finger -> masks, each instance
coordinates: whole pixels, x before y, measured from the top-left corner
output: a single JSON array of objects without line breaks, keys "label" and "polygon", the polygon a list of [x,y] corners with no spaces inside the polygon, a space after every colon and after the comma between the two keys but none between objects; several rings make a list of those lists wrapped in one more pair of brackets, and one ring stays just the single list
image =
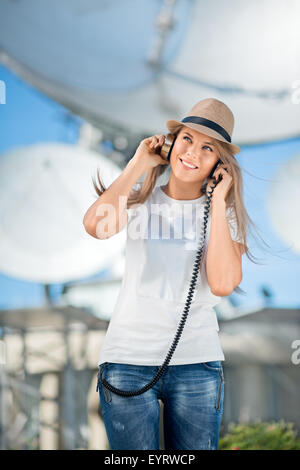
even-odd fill
[{"label": "finger", "polygon": [[229,172],[229,168],[223,164],[220,164],[222,165],[217,168],[220,169],[227,171],[225,172]]},{"label": "finger", "polygon": [[159,136],[155,135],[151,137],[151,143],[153,146],[157,144],[159,141]]},{"label": "finger", "polygon": [[156,141],[154,137],[152,137],[151,140],[150,144],[150,148],[154,148],[154,146],[155,146],[157,141]]},{"label": "finger", "polygon": [[156,142],[155,147],[162,146],[164,142],[164,136],[160,136],[158,141]]},{"label": "finger", "polygon": [[226,168],[221,167],[219,168],[217,168],[214,174],[216,175],[220,174],[225,175],[227,173],[228,175],[228,171],[224,169]]},{"label": "finger", "polygon": [[157,147],[162,146],[164,142],[165,138],[165,136],[163,135],[155,135],[149,138],[150,140],[151,138],[149,146],[150,148],[151,149],[157,149]]},{"label": "finger", "polygon": [[148,137],[150,138],[145,139],[145,141],[144,141],[146,145],[150,148],[152,148],[152,144],[153,140],[152,142],[152,137]]},{"label": "finger", "polygon": [[162,134],[160,135],[155,135],[151,137],[153,140],[158,141],[164,140],[165,136]]}]

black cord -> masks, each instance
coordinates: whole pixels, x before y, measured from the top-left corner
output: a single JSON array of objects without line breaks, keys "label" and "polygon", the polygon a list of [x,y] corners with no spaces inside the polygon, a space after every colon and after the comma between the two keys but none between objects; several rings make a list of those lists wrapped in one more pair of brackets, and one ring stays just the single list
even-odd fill
[{"label": "black cord", "polygon": [[176,348],[186,321],[196,284],[203,250],[206,233],[208,217],[212,195],[213,192],[216,186],[222,178],[220,174],[218,180],[215,179],[215,181],[211,187],[211,191],[208,191],[208,195],[206,201],[204,211],[204,225],[203,236],[200,240],[201,245],[198,249],[194,265],[192,277],[184,311],[171,347],[166,357],[164,362],[156,374],[150,382],[140,389],[132,391],[126,390],[128,391],[121,390],[113,386],[103,379],[102,374],[105,364],[105,363],[101,365],[100,372],[98,370],[97,391],[98,389],[99,379],[102,385],[112,392],[122,396],[135,396],[143,393],[152,388],[162,375],[167,367]]}]

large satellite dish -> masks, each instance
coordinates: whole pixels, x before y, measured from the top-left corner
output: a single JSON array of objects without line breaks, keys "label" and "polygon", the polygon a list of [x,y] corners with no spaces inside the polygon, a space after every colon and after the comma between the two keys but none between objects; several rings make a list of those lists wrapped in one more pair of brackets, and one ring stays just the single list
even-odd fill
[{"label": "large satellite dish", "polygon": [[181,119],[198,99],[213,97],[220,99],[230,106],[237,118],[232,140],[239,145],[285,138],[299,135],[300,109],[299,102],[300,10],[300,2],[296,0],[261,0],[257,2],[234,0],[221,1],[183,0],[161,2],[145,0],[99,1],[94,0],[50,2],[2,0],[0,22],[0,60],[33,85],[78,114],[96,124],[110,123],[150,135],[167,130],[166,120],[172,118]]},{"label": "large satellite dish", "polygon": [[7,275],[31,281],[47,283],[66,282],[92,275],[106,268],[120,256],[125,246],[126,234],[124,230],[107,240],[99,240],[88,235],[83,226],[84,214],[97,197],[92,184],[92,177],[96,178],[96,170],[99,169],[102,180],[107,187],[119,176],[121,170],[105,157],[83,147],[59,143],[46,143],[16,149],[2,155],[0,161],[0,214],[0,270]]},{"label": "large satellite dish", "polygon": [[300,198],[300,155],[296,155],[284,162],[281,162],[276,172],[272,177],[272,181],[267,195],[266,202],[267,207],[274,229],[285,243],[291,246],[295,253],[300,254],[300,211],[298,202]]}]

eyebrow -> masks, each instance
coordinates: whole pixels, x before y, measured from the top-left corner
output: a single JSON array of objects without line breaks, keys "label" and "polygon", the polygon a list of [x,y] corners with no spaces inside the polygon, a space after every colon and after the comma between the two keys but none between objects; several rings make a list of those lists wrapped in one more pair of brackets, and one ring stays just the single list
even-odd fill
[{"label": "eyebrow", "polygon": [[[193,136],[189,133],[186,131],[184,131],[184,134],[186,134],[193,138]],[[208,144],[209,144],[213,146],[215,145],[211,142],[206,141],[206,142],[203,143]]]}]

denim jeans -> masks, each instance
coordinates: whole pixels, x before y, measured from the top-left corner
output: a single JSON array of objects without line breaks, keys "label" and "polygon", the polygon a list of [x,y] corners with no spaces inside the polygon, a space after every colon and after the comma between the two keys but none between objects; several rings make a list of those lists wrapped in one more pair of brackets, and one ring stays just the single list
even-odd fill
[{"label": "denim jeans", "polygon": [[109,444],[111,450],[139,450],[144,449],[159,450],[159,431],[160,409],[159,398],[163,404],[163,417],[165,450],[195,450],[199,449],[216,450],[218,446],[220,425],[223,412],[224,386],[224,376],[221,361],[211,361],[199,363],[168,366],[154,386],[142,394],[136,396],[126,397],[115,394],[104,387],[100,381],[99,374],[112,385],[122,390],[135,390],[139,389],[152,380],[161,366],[150,366],[105,362],[99,365],[97,382],[99,393],[100,406]]}]

